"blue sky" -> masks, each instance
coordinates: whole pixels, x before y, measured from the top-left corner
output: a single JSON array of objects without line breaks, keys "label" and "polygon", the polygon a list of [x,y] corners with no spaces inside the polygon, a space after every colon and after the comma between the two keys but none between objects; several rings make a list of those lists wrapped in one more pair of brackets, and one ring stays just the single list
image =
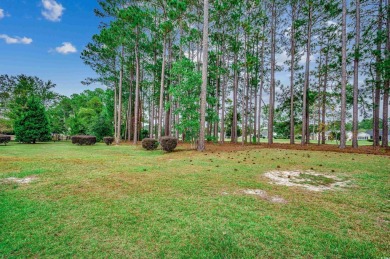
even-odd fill
[{"label": "blue sky", "polygon": [[100,20],[94,16],[93,10],[98,7],[97,1],[92,0],[0,0],[0,74],[16,75],[21,74],[36,76],[44,80],[51,80],[57,85],[56,92],[67,96],[97,87],[97,85],[87,86],[82,85],[81,81],[88,77],[95,77],[95,73],[87,66],[83,64],[80,55],[85,46],[91,39],[93,34],[98,33],[98,27]]}]

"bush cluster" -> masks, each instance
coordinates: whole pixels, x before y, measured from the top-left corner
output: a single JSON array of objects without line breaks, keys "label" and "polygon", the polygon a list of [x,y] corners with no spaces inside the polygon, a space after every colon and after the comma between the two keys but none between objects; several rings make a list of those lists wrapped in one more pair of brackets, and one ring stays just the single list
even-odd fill
[{"label": "bush cluster", "polygon": [[103,137],[104,144],[105,142],[106,144],[107,145],[111,145],[114,141],[114,137]]},{"label": "bush cluster", "polygon": [[72,143],[72,144],[85,145],[94,145],[96,142],[96,138],[95,136],[87,135],[76,135],[71,137]]},{"label": "bush cluster", "polygon": [[158,146],[159,145],[158,141],[152,138],[144,138],[142,141],[142,147],[147,150],[155,150]]},{"label": "bush cluster", "polygon": [[0,144],[3,144],[4,142],[5,145],[9,142],[11,141],[11,136],[5,135],[0,135]]},{"label": "bush cluster", "polygon": [[172,152],[176,147],[178,143],[178,139],[174,137],[169,136],[165,136],[161,138],[161,142],[160,143],[162,147],[163,150],[167,152]]}]

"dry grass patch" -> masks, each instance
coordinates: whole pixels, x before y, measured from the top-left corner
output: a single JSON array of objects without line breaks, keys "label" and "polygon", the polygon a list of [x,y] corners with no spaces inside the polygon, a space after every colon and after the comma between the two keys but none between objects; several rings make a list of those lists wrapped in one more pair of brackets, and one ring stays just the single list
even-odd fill
[{"label": "dry grass patch", "polygon": [[37,177],[33,176],[29,177],[19,178],[14,177],[10,177],[2,179],[0,179],[0,183],[10,184],[14,183],[19,184],[28,184],[32,182],[37,180]]},{"label": "dry grass patch", "polygon": [[342,187],[347,187],[350,183],[350,181],[343,180],[333,175],[327,175],[318,173],[311,171],[299,172],[301,171],[271,171],[264,174],[264,176],[270,179],[274,184],[288,186],[301,187],[311,191],[315,191],[319,192],[327,190],[332,190],[339,189]]},{"label": "dry grass patch", "polygon": [[249,195],[253,195],[259,197],[264,200],[268,201],[272,203],[287,203],[287,201],[283,198],[279,196],[273,196],[269,195],[266,191],[258,189],[249,189],[241,191],[244,192],[242,193]]}]

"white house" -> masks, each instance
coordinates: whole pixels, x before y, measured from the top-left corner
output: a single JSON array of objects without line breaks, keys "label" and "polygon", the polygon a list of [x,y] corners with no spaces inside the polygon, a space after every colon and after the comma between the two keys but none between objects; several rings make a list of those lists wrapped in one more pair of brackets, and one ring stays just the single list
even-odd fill
[{"label": "white house", "polygon": [[[360,132],[359,134],[358,132],[357,139],[360,140],[368,140],[370,139],[370,135],[365,132]],[[347,132],[347,140],[350,141],[352,140],[352,136],[353,136],[352,132],[348,131],[350,132]]]},{"label": "white house", "polygon": [[364,132],[362,132],[358,133],[358,137],[357,135],[358,140],[368,140],[370,139],[370,135]]}]

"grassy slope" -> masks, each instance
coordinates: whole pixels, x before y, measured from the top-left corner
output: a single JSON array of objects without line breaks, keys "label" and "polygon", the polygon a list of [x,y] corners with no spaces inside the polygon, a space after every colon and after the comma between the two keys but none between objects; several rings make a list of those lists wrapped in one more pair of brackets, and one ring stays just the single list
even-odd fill
[{"label": "grassy slope", "polygon": [[[53,256],[64,257],[191,257],[195,258],[244,257],[353,257],[366,258],[390,256],[389,213],[389,179],[390,157],[314,152],[266,149],[228,153],[213,153],[201,154],[194,151],[184,151],[164,154],[160,151],[148,152],[132,146],[73,146],[69,143],[51,144],[0,146],[0,177],[37,175],[39,181],[26,185],[0,184],[0,256],[11,257]],[[353,181],[354,185],[347,190],[315,193],[300,189],[271,185],[262,175],[265,171],[274,170],[278,165],[283,169],[313,169],[319,172],[330,173]],[[278,195],[287,200],[288,204],[275,204],[250,196],[244,195],[239,192],[250,187],[266,190],[270,195]]]}]

